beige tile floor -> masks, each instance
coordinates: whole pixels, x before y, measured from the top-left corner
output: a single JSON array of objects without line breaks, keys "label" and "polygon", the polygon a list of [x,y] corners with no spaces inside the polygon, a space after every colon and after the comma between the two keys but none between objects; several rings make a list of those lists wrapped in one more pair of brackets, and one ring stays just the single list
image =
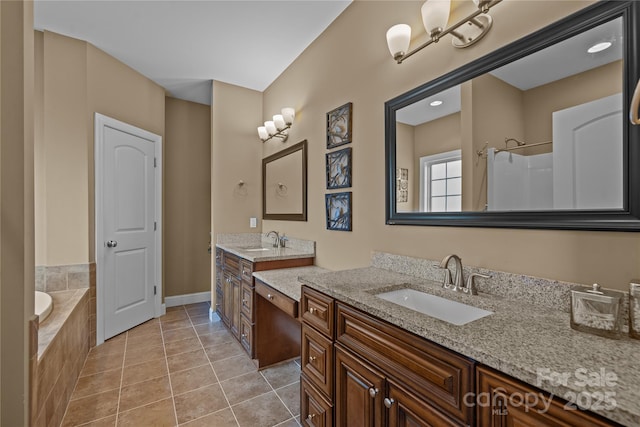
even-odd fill
[{"label": "beige tile floor", "polygon": [[299,381],[300,367],[297,362],[288,362],[259,372],[238,343],[219,320],[209,320],[209,303],[201,303],[169,308],[166,315],[143,324],[118,336],[91,350],[76,385],[62,423],[63,426],[141,426],[236,427],[286,427],[299,425]]}]

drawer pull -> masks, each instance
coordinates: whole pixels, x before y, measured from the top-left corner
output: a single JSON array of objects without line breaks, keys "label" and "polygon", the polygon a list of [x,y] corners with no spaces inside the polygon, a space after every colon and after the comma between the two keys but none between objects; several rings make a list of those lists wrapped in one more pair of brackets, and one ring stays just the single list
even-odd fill
[{"label": "drawer pull", "polygon": [[371,398],[375,398],[377,395],[379,391],[377,388],[372,387],[370,388],[369,389],[369,393]]},{"label": "drawer pull", "polygon": [[309,313],[313,315],[313,313],[314,315],[317,311],[318,310],[312,307],[310,308],[309,309]]},{"label": "drawer pull", "polygon": [[267,298],[270,300],[273,300],[274,298],[274,296],[270,294],[267,294]]},{"label": "drawer pull", "polygon": [[394,402],[395,402],[394,399],[390,398],[385,398],[383,402],[385,407],[389,409],[390,409]]},{"label": "drawer pull", "polygon": [[307,417],[308,420],[313,420],[314,417],[315,419],[316,414],[309,414]]},{"label": "drawer pull", "polygon": [[314,356],[309,356],[308,360],[310,361],[308,362],[312,364],[317,358]]},{"label": "drawer pull", "polygon": [[247,335],[243,333],[242,335],[241,333],[241,337],[243,338],[247,338]]},{"label": "drawer pull", "polygon": [[243,305],[247,304],[247,300],[245,299],[243,299],[242,302]]}]

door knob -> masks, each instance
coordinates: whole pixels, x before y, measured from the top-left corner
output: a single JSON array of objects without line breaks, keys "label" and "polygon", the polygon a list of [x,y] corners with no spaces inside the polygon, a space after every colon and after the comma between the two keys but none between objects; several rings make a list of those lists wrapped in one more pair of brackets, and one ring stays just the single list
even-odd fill
[{"label": "door knob", "polygon": [[110,240],[106,242],[106,246],[110,248],[118,246],[117,245],[117,241],[113,240]]}]

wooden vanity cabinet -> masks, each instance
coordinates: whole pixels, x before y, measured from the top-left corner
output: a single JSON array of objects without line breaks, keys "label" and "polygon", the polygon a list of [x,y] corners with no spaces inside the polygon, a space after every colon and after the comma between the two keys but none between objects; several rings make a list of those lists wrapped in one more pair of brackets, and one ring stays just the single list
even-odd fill
[{"label": "wooden vanity cabinet", "polygon": [[[575,409],[567,411],[567,402],[555,396],[549,405],[549,394],[520,381],[488,367],[478,366],[476,370],[478,394],[485,393],[485,397],[480,401],[486,403],[477,407],[477,413],[478,425],[484,427],[533,426],[563,427],[570,426],[593,427],[615,426],[619,425],[601,417],[594,413]],[[538,396],[537,400],[531,397],[528,405],[522,404],[522,398],[529,396]],[[545,410],[545,401],[549,408]]]}]

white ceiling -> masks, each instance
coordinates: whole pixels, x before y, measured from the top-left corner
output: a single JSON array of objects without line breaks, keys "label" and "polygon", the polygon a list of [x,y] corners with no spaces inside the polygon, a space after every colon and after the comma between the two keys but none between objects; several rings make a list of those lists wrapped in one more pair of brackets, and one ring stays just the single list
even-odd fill
[{"label": "white ceiling", "polygon": [[[617,18],[544,49],[494,70],[490,74],[519,89],[524,91],[568,77],[622,59],[624,42],[623,35],[622,18]],[[396,121],[414,126],[434,120],[456,112],[460,110],[460,87],[456,86],[396,111]],[[612,46],[604,51],[592,54],[588,53],[587,49],[595,44],[605,41],[611,42]],[[438,107],[432,107],[428,104],[435,99],[443,100],[443,104]]]},{"label": "white ceiling", "polygon": [[171,96],[211,105],[211,80],[217,80],[263,92],[331,23],[349,5],[351,0],[295,0],[279,1],[263,0],[201,1],[173,0],[152,1],[142,0],[112,1],[90,0],[36,0],[34,15],[34,28],[40,30],[46,30],[87,41],[163,86]]}]

